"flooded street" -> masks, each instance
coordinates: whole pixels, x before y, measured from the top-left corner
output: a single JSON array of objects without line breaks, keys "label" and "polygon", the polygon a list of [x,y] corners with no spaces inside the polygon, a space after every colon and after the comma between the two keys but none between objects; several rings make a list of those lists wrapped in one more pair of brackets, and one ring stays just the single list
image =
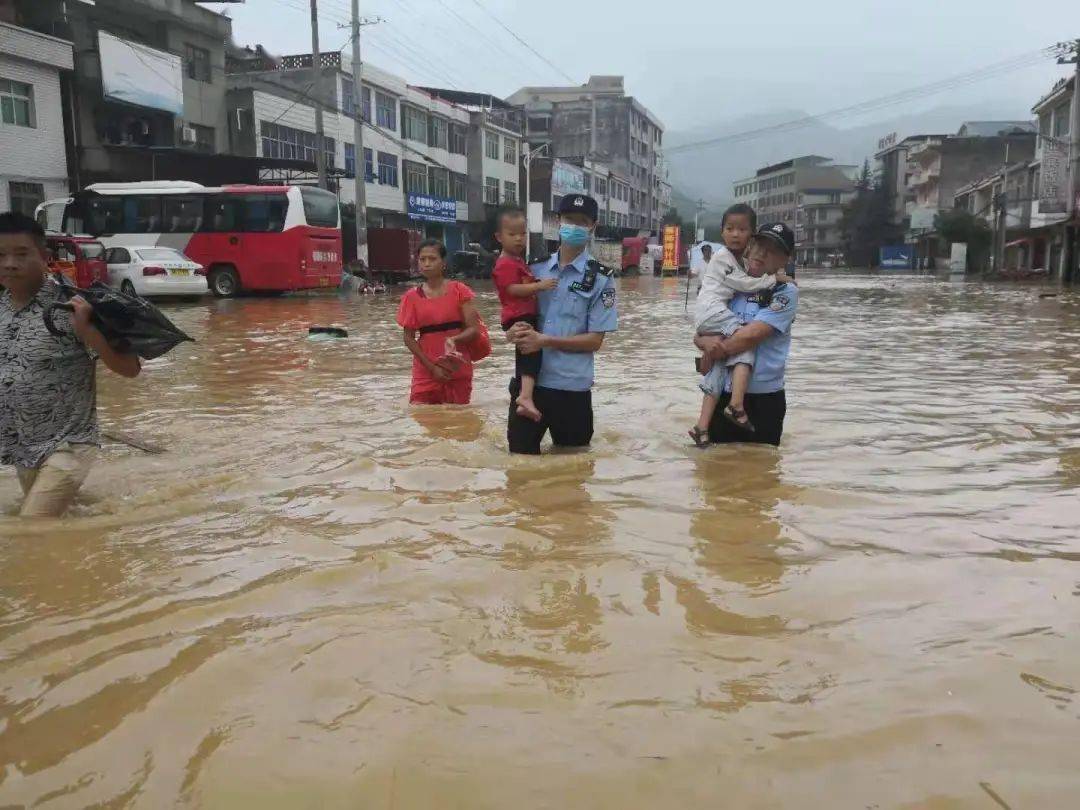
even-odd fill
[{"label": "flooded street", "polygon": [[[783,446],[695,450],[685,434],[699,410],[681,282],[648,278],[620,281],[621,324],[598,357],[597,434],[591,453],[511,459],[505,452],[506,384],[514,359],[504,345],[478,369],[473,407],[408,410],[409,361],[394,320],[398,296],[281,298],[166,305],[171,317],[198,340],[151,364],[133,384],[101,371],[101,422],[168,447],[159,457],[109,444],[71,518],[30,524],[11,517],[19,489],[10,469],[0,476],[0,806],[300,808],[1051,808],[1075,806],[1080,787],[1080,294],[1041,298],[1044,287],[952,283],[931,277],[835,274],[805,279],[788,376],[789,413]],[[314,344],[304,338],[308,324],[349,326],[349,340]],[[477,283],[483,317],[495,325],[498,305],[489,286]]]}]

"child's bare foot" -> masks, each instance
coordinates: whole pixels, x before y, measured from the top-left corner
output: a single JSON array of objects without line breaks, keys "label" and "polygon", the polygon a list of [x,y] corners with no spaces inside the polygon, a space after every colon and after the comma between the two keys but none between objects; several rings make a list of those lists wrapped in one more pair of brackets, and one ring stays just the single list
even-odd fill
[{"label": "child's bare foot", "polygon": [[516,411],[518,415],[522,416],[536,422],[540,422],[542,415],[536,406],[532,399],[526,398],[523,396],[519,396],[516,401],[518,406]]}]

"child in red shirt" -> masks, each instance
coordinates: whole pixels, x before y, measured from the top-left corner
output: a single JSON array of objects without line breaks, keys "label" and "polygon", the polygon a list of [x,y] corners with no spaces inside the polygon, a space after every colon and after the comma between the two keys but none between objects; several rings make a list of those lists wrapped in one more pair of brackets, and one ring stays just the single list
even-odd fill
[{"label": "child in red shirt", "polygon": [[[495,264],[492,277],[502,306],[501,319],[504,331],[520,321],[530,324],[534,329],[538,328],[538,310],[536,295],[541,292],[556,289],[556,278],[537,282],[531,274],[524,258],[528,239],[526,215],[522,209],[510,205],[499,209],[495,224],[495,237],[503,249]],[[520,393],[516,400],[518,414],[538,422],[543,418],[533,401],[536,379],[541,368],[542,356],[541,352],[525,355],[516,350],[515,372],[521,383]]]}]

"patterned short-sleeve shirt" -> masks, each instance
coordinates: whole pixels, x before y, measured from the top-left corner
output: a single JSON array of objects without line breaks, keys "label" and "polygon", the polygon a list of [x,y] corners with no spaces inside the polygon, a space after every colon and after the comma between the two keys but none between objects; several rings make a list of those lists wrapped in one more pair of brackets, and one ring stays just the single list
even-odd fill
[{"label": "patterned short-sleeve shirt", "polygon": [[58,287],[47,280],[36,297],[23,308],[15,310],[8,290],[0,292],[0,463],[28,468],[37,467],[62,444],[99,444],[96,408],[95,357],[73,333],[71,314],[63,310],[55,311],[54,324],[65,334],[58,338],[47,331],[43,318],[44,310],[57,299]]}]

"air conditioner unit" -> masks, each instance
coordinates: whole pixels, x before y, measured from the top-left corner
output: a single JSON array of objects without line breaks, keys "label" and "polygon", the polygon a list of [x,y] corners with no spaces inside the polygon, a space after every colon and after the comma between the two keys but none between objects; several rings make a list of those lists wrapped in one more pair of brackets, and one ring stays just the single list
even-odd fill
[{"label": "air conditioner unit", "polygon": [[190,126],[182,126],[181,139],[183,143],[192,144],[196,142],[197,138],[196,130]]}]

